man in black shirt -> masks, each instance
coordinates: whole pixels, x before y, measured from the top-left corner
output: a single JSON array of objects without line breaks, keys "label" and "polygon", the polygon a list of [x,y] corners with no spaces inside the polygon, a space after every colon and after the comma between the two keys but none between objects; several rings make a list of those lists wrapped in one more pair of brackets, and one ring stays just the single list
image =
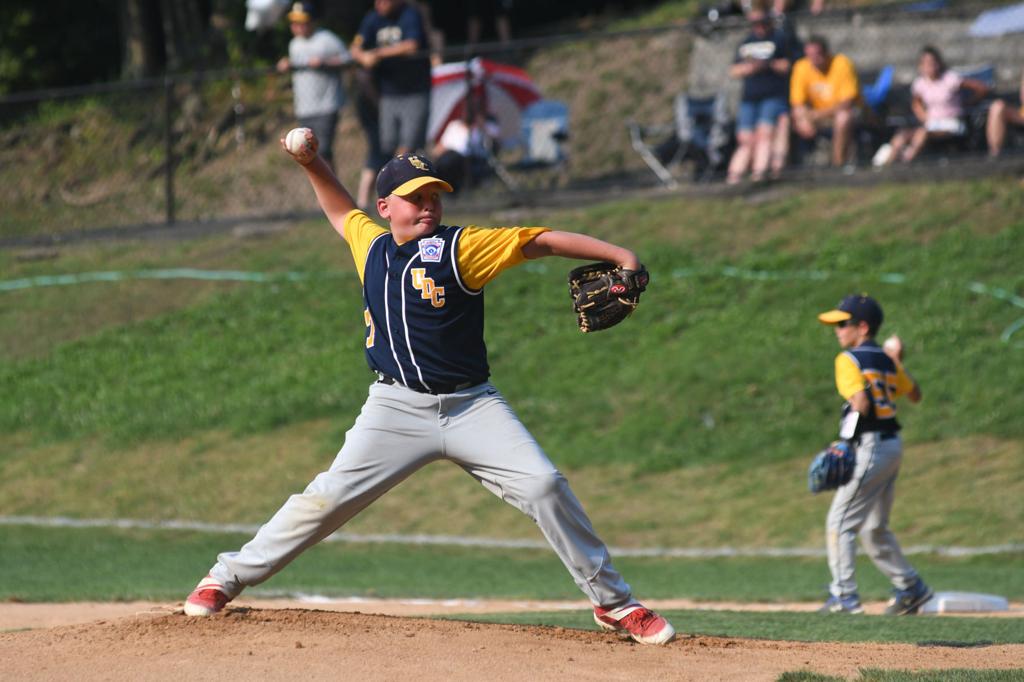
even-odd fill
[{"label": "man in black shirt", "polygon": [[752,30],[738,47],[734,63],[730,70],[730,76],[743,79],[742,94],[737,117],[737,133],[738,145],[729,165],[727,181],[736,184],[750,168],[753,181],[761,181],[769,170],[776,176],[783,167],[788,156],[790,127],[788,99],[789,93],[789,76],[796,45],[791,35],[774,27],[771,19],[763,7],[754,5],[747,14]]},{"label": "man in black shirt", "polygon": [[381,148],[386,156],[417,151],[424,148],[429,109],[431,82],[431,68],[428,52],[428,37],[421,14],[414,5],[403,0],[375,0],[374,9],[367,13],[352,44],[351,55],[363,66],[372,71],[379,96],[379,131]]}]

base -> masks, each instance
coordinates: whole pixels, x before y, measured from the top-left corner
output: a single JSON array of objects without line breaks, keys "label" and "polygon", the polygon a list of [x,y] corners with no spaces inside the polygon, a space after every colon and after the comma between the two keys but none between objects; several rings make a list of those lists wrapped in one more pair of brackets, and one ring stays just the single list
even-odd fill
[{"label": "base", "polygon": [[966,592],[935,592],[934,596],[919,609],[919,613],[923,614],[934,613],[960,613],[1006,611],[1010,608],[1007,598],[996,595]]}]

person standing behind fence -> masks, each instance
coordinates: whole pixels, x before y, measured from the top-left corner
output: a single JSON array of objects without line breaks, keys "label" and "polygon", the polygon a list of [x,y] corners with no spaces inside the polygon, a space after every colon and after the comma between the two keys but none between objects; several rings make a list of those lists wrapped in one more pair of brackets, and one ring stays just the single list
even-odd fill
[{"label": "person standing behind fence", "polygon": [[430,50],[430,62],[432,66],[438,66],[443,63],[446,38],[444,32],[437,27],[433,20],[433,13],[430,4],[422,0],[418,0],[413,3],[420,14],[423,22],[424,30]]},{"label": "person standing behind fence", "polygon": [[737,130],[738,145],[729,164],[727,183],[737,184],[750,167],[752,180],[761,182],[770,168],[773,176],[777,176],[784,167],[789,148],[790,123],[788,102],[790,69],[792,64],[794,43],[786,34],[772,27],[772,20],[762,5],[754,4],[748,13],[751,31],[738,47],[734,63],[730,69],[730,77],[743,79],[741,100],[739,104]]},{"label": "person standing behind fence", "polygon": [[296,2],[287,16],[293,37],[289,44],[288,55],[277,62],[277,70],[283,73],[291,70],[295,116],[300,126],[312,129],[321,142],[320,153],[333,168],[333,141],[340,113],[346,99],[346,94],[341,81],[340,66],[351,61],[351,57],[342,40],[329,30],[316,27],[311,3]]},{"label": "person standing behind fence", "polygon": [[377,173],[389,159],[381,149],[379,122],[379,95],[373,82],[372,74],[366,69],[356,68],[354,81],[356,85],[355,100],[355,109],[360,125],[363,130],[367,147],[367,152],[360,176],[357,194],[357,205],[361,210],[369,211],[372,199],[371,194]]},{"label": "person standing behind fence", "polygon": [[483,20],[487,14],[488,8],[493,13],[495,22],[495,30],[498,40],[505,45],[511,41],[511,14],[514,4],[513,0],[492,0],[488,3],[481,0],[467,0],[467,44],[474,45],[480,43],[483,32]]},{"label": "person standing behind fence", "polygon": [[381,147],[386,156],[416,151],[424,148],[430,101],[431,77],[431,63],[427,54],[428,38],[421,14],[415,6],[402,0],[375,0],[373,9],[365,16],[352,45],[352,56],[366,68],[372,70],[379,95],[379,122]]}]

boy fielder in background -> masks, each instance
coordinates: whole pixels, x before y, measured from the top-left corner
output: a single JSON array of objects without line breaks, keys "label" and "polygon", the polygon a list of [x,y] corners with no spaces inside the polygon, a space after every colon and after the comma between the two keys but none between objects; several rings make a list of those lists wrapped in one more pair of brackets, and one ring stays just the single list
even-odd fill
[{"label": "boy fielder in background", "polygon": [[902,344],[897,336],[890,337],[882,348],[876,343],[875,336],[883,321],[882,309],[874,299],[865,295],[851,295],[844,298],[837,307],[818,316],[820,322],[833,326],[842,350],[835,359],[835,378],[838,391],[845,401],[840,437],[851,441],[856,453],[856,465],[851,481],[837,489],[828,514],[826,527],[828,562],[832,577],[830,596],[820,611],[839,613],[862,613],[855,577],[855,543],[859,533],[866,552],[876,566],[894,584],[894,594],[885,612],[890,615],[913,615],[932,596],[932,592],[905,558],[895,537],[888,525],[902,453],[894,398],[906,395],[911,402],[921,401],[921,389],[902,365]]},{"label": "boy fielder in background", "polygon": [[362,211],[316,151],[317,141],[311,131],[304,132],[305,144],[292,144],[293,131],[282,144],[304,169],[327,218],[350,247],[363,288],[367,361],[380,378],[369,387],[369,396],[330,469],[316,476],[302,494],[293,495],[239,552],[225,552],[185,602],[185,614],[204,617],[219,611],[247,586],[263,582],[312,545],[327,537],[368,505],[422,466],[439,459],[450,459],[494,493],[531,517],[592,604],[597,625],[646,644],[665,644],[675,636],[666,619],[636,602],[567,482],[490,382],[484,337],[483,287],[504,270],[526,260],[552,255],[613,262],[630,272],[643,270],[634,252],[585,235],[539,227],[486,229],[443,225],[441,193],[451,191],[424,156],[402,155],[390,160],[377,176],[377,210],[390,224],[390,231],[378,226]]}]

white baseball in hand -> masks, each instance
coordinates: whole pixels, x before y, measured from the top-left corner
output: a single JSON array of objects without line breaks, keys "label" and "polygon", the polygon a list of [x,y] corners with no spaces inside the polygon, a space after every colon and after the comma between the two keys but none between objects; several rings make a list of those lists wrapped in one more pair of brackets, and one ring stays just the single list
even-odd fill
[{"label": "white baseball in hand", "polygon": [[307,164],[315,158],[318,147],[318,141],[312,131],[308,128],[294,128],[288,132],[284,140],[284,147],[299,163]]},{"label": "white baseball in hand", "polygon": [[896,359],[902,358],[903,350],[903,345],[901,340],[897,335],[892,335],[883,342],[883,349],[886,354]]}]

